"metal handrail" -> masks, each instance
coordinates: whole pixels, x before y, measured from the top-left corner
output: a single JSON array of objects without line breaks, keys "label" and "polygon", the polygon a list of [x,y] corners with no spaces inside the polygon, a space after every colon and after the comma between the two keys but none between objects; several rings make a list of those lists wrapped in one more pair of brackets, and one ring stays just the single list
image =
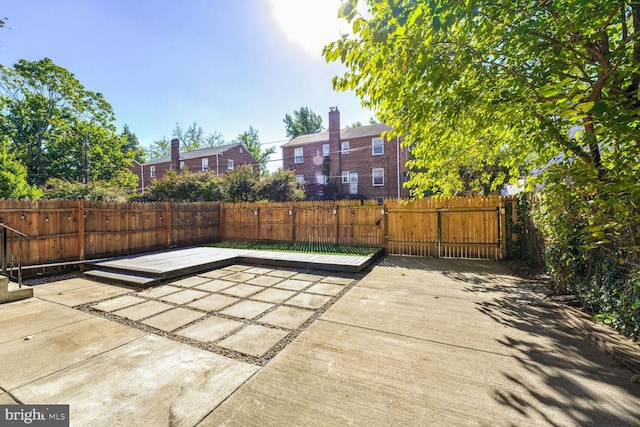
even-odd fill
[{"label": "metal handrail", "polygon": [[[21,289],[22,286],[22,241],[28,237],[27,235],[3,223],[0,223],[0,228],[2,232],[2,274],[18,281],[18,284]],[[15,233],[18,237],[18,246],[17,269],[17,277],[13,275],[15,269],[14,267],[15,257],[12,249],[11,252],[11,264],[7,275],[7,253],[8,244],[7,231]]]}]

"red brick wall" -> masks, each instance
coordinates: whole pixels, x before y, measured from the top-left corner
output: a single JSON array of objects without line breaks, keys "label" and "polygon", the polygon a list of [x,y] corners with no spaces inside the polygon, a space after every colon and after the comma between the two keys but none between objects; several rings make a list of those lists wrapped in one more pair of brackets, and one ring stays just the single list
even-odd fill
[{"label": "red brick wall", "polygon": [[[368,198],[393,198],[398,197],[398,166],[400,170],[400,197],[408,197],[408,190],[402,186],[408,153],[406,148],[398,148],[396,139],[384,142],[384,151],[382,155],[372,155],[372,145],[373,135],[349,140],[349,154],[341,154],[340,150],[332,150],[330,155],[332,164],[330,180],[336,183],[342,196],[349,194],[349,184],[342,184],[342,171],[353,171],[358,172],[358,194]],[[297,165],[294,161],[294,147],[287,146],[283,147],[283,165],[285,170],[294,170],[296,175],[304,174],[305,182],[315,182],[315,174],[324,170],[322,162],[318,165],[318,158],[322,160],[322,145],[330,142],[326,141],[303,145],[303,163]],[[373,186],[372,179],[372,168],[384,168],[384,186]],[[400,155],[399,160],[397,155],[398,151]],[[347,141],[342,139],[341,143]]]},{"label": "red brick wall", "polygon": [[[181,159],[184,163],[184,169],[194,173],[202,172],[202,158],[206,157],[208,160],[208,165],[209,171],[215,174],[225,174],[228,170],[228,159],[234,160],[234,169],[246,165],[252,165],[256,171],[259,170],[259,166],[249,152],[243,147],[234,147],[219,155],[205,156],[189,159]],[[172,162],[167,162],[150,165],[144,165],[144,187],[147,188],[151,186],[154,179],[162,179],[170,168]],[[151,167],[155,166],[155,178],[151,178]],[[139,178],[138,188],[141,188],[142,182]]]}]

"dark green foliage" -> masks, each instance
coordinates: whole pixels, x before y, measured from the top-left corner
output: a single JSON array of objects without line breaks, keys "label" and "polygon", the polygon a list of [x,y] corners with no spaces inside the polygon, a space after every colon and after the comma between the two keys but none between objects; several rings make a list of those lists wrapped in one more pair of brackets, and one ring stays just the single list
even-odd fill
[{"label": "dark green foliage", "polygon": [[258,200],[259,196],[257,191],[257,187],[259,179],[259,174],[250,166],[236,167],[235,169],[224,174],[222,184],[224,191],[224,201],[235,203],[240,202],[253,202]]},{"label": "dark green foliage", "polygon": [[[609,170],[607,180],[593,179],[598,172],[578,162],[554,166],[551,176],[545,182],[545,189],[542,195],[542,207],[536,218],[546,238],[546,262],[554,278],[558,292],[576,292],[581,298],[586,308],[594,312],[597,318],[636,340],[640,337],[640,248],[638,244],[640,220],[639,200],[640,196],[639,177],[624,170]],[[605,153],[605,158],[614,153]]]},{"label": "dark green foliage", "polygon": [[251,127],[250,127],[248,131],[244,132],[237,137],[236,141],[244,144],[247,149],[257,161],[260,168],[261,174],[265,175],[267,172],[267,162],[271,154],[275,153],[276,149],[272,147],[266,150],[262,150],[259,139],[257,130]]},{"label": "dark green foliage", "polygon": [[304,191],[300,188],[300,184],[296,180],[293,171],[287,171],[279,170],[271,175],[262,179],[257,185],[257,189],[260,200],[266,200],[275,202],[296,201],[304,199]]},{"label": "dark green foliage", "polygon": [[279,171],[270,176],[260,178],[260,174],[251,165],[237,168],[217,177],[213,172],[204,172],[192,173],[185,171],[179,174],[170,171],[160,180],[155,180],[146,199],[156,201],[188,202],[209,201],[241,202],[268,201],[282,201],[301,200],[303,195],[291,171]]},{"label": "dark green foliage", "polygon": [[[545,271],[546,266],[544,259],[544,238],[532,216],[532,204],[540,203],[538,199],[530,193],[522,193],[517,195],[514,202],[506,204],[507,232],[507,258],[520,260],[537,272]],[[512,210],[516,210],[517,223],[514,223],[512,219]],[[515,241],[511,238],[513,235],[517,237]]]},{"label": "dark green foliage", "polygon": [[285,124],[286,136],[289,138],[294,138],[301,135],[309,134],[319,132],[323,130],[322,121],[322,117],[318,114],[314,113],[309,107],[302,107],[298,110],[294,110],[293,117],[287,113],[283,121]]},{"label": "dark green foliage", "polygon": [[27,184],[27,169],[22,163],[18,161],[9,149],[8,139],[1,137],[0,140],[0,198],[21,199],[25,198],[34,199],[39,199],[42,195],[42,191],[35,186]]},{"label": "dark green foliage", "polygon": [[[88,173],[90,179],[107,180],[117,179],[121,185],[135,186],[135,175],[127,169],[136,152],[126,149],[127,139],[116,132],[114,115],[111,107],[102,94],[86,90],[71,72],[54,64],[49,58],[36,61],[19,60],[13,67],[0,65],[0,132],[10,139],[10,149],[18,160],[27,168],[27,182],[32,185],[43,185],[50,177],[81,181],[85,173],[85,152],[87,152],[90,167]],[[85,137],[88,141],[88,149],[85,149]]]},{"label": "dark green foliage", "polygon": [[130,194],[130,190],[113,182],[95,181],[91,182],[87,185],[77,182],[73,182],[51,177],[43,187],[44,194],[44,198],[49,199],[91,200],[94,201],[119,202],[124,202],[128,201]]},{"label": "dark green foliage", "polygon": [[134,160],[138,161],[140,163],[144,163],[146,160],[146,154],[143,148],[140,146],[138,138],[135,133],[132,132],[126,123],[121,134],[125,139],[126,143],[123,147],[123,152],[130,152]]},{"label": "dark green foliage", "polygon": [[154,181],[152,188],[148,196],[150,200],[159,201],[184,202],[209,201],[218,201],[223,200],[223,192],[222,179],[211,172],[190,173],[188,170],[178,174],[170,170],[162,179]]}]

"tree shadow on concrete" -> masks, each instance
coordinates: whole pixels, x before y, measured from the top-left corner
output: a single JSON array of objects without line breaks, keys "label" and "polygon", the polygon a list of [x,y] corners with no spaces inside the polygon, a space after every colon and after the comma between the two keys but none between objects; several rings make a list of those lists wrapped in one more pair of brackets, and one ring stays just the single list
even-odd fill
[{"label": "tree shadow on concrete", "polygon": [[[505,363],[502,369],[497,358],[495,368],[505,381],[493,388],[493,399],[522,418],[530,420],[530,424],[619,426],[640,425],[640,384],[630,382],[631,377],[640,370],[640,349],[611,329],[594,323],[588,315],[576,309],[546,301],[547,288],[544,283],[516,276],[507,265],[496,261],[418,258],[389,256],[379,262],[377,266],[438,273],[462,285],[463,292],[467,292],[476,309],[501,327],[496,341],[521,369],[513,369],[513,363]],[[498,418],[496,424],[505,425]],[[472,295],[479,295],[476,301]]]},{"label": "tree shadow on concrete", "polygon": [[585,313],[544,300],[544,287],[527,280],[500,274],[475,276],[472,272],[449,272],[442,273],[469,284],[464,290],[471,293],[489,293],[496,296],[488,300],[475,302],[477,310],[505,328],[504,337],[495,340],[513,354],[518,363],[531,375],[518,376],[506,371],[501,372],[511,387],[494,391],[494,400],[524,415],[535,414],[550,425],[609,425],[613,426],[640,425],[640,384],[629,381],[640,365],[640,350],[634,344],[620,336],[612,329],[595,324]]}]

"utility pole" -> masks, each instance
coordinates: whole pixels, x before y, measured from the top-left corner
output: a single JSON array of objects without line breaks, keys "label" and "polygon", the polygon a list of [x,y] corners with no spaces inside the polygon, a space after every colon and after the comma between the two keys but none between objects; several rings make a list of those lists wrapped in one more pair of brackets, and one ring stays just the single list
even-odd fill
[{"label": "utility pole", "polygon": [[88,142],[88,136],[89,135],[85,134],[84,141],[84,173],[83,182],[86,186],[89,182],[88,183],[89,168],[88,151],[89,147]]}]

